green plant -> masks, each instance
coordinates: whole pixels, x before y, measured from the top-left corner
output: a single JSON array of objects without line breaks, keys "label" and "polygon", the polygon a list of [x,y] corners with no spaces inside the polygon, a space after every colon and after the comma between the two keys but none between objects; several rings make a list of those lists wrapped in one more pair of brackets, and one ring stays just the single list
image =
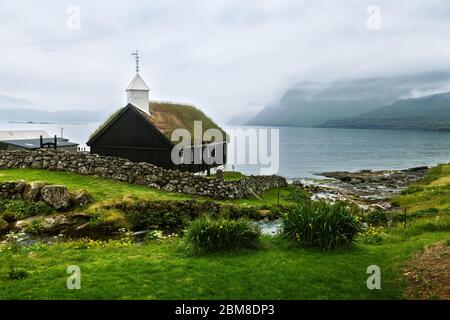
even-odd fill
[{"label": "green plant", "polygon": [[1,216],[0,218],[0,232],[4,230],[6,230],[6,229],[8,225],[8,224]]},{"label": "green plant", "polygon": [[282,235],[287,238],[295,240],[305,246],[323,249],[331,249],[351,243],[356,235],[361,229],[361,225],[360,218],[352,213],[345,204],[339,203],[332,205],[322,202],[306,201],[293,208],[283,216]]},{"label": "green plant", "polygon": [[42,219],[37,218],[37,219],[32,220],[30,224],[26,227],[26,231],[29,233],[36,235],[41,234],[44,228],[44,223]]},{"label": "green plant", "polygon": [[25,234],[22,232],[10,232],[5,236],[7,249],[11,251],[12,253],[16,253],[19,252],[20,248],[20,241]]},{"label": "green plant", "polygon": [[125,211],[125,216],[126,220],[130,225],[133,230],[138,230],[148,228],[152,226],[157,226],[160,222],[161,219],[154,213],[149,210],[141,210],[136,209],[132,210]]},{"label": "green plant", "polygon": [[204,216],[203,216],[189,223],[185,238],[190,247],[195,251],[208,251],[233,250],[243,248],[255,248],[259,242],[261,231],[256,225],[245,219],[231,220],[223,218],[214,219]]},{"label": "green plant", "polygon": [[367,229],[358,236],[358,241],[359,241],[366,244],[380,244],[387,238],[387,234],[384,232],[384,228],[381,226],[377,227],[373,226],[369,226]]},{"label": "green plant", "polygon": [[157,230],[153,230],[146,233],[145,237],[145,241],[148,242],[152,242],[157,241],[163,238],[163,234],[162,231]]},{"label": "green plant", "polygon": [[42,202],[30,202],[22,200],[8,200],[3,203],[4,217],[10,220],[18,220],[38,215],[45,215],[49,214],[53,211],[46,203]]},{"label": "green plant", "polygon": [[99,208],[91,212],[91,218],[89,222],[89,228],[96,229],[113,230],[117,230],[123,228],[128,228],[128,223],[122,212],[118,210],[108,209]]},{"label": "green plant", "polygon": [[385,211],[380,211],[376,210],[378,211],[373,211],[368,213],[366,219],[368,224],[373,226],[377,226],[384,225],[388,222],[388,217]]},{"label": "green plant", "polygon": [[26,278],[28,276],[28,272],[25,270],[19,267],[13,267],[9,269],[8,275],[9,279],[14,280],[18,280]]}]

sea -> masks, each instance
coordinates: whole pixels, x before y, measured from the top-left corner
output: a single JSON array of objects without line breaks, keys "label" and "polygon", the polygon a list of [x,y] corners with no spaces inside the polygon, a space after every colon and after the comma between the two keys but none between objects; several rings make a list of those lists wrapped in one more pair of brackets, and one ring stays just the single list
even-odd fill
[{"label": "sea", "polygon": [[[403,169],[420,166],[432,166],[437,164],[450,162],[450,132],[439,132],[392,130],[349,129],[288,127],[268,128],[278,130],[279,139],[275,141],[279,150],[278,157],[271,157],[273,161],[277,160],[276,173],[289,179],[304,178],[320,178],[322,172],[333,171],[343,171]],[[36,123],[0,122],[0,130],[46,130],[51,136],[56,135],[68,138],[72,141],[79,143],[81,148],[87,148],[85,144],[92,132],[98,127],[100,123]],[[253,164],[240,164],[236,160],[234,164],[228,164],[226,169],[240,171],[246,174],[260,174],[267,165]],[[245,126],[237,127],[225,127],[225,131],[239,129],[247,130],[252,129],[258,130],[266,128]]]}]

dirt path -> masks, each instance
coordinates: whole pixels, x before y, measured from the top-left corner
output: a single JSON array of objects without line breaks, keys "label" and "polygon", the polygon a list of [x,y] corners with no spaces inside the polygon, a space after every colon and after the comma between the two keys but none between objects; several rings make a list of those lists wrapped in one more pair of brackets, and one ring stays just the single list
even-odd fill
[{"label": "dirt path", "polygon": [[407,297],[411,299],[437,299],[450,300],[450,245],[444,241],[441,241],[432,246],[426,247],[424,251],[418,254],[409,262],[404,275],[408,278]]}]

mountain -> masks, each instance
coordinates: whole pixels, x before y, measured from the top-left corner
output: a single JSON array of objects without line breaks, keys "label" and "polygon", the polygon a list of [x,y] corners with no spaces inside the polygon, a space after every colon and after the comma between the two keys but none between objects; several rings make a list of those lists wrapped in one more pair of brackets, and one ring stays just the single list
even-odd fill
[{"label": "mountain", "polygon": [[228,121],[227,124],[230,125],[244,125],[250,120],[254,117],[254,114],[250,114],[246,113],[245,114],[241,114],[232,116]]},{"label": "mountain", "polygon": [[360,79],[354,79],[329,83],[303,83],[287,90],[279,101],[266,107],[245,124],[252,125],[285,126],[307,126],[312,127],[319,126],[331,119],[342,119],[352,117],[384,105],[389,105],[402,98],[422,94],[428,92],[435,92],[449,91],[442,89],[449,87],[450,77],[450,72],[430,72],[403,76]]},{"label": "mountain", "polygon": [[1,121],[48,122],[97,122],[103,119],[104,115],[100,111],[80,110],[58,111],[43,111],[41,107],[34,104],[33,103],[23,99],[0,95],[0,116]]},{"label": "mountain", "polygon": [[399,129],[422,130],[450,131],[450,92],[441,94],[437,94],[418,98],[406,99],[398,101],[388,106],[380,107],[368,112],[350,118],[335,120],[330,120],[324,123],[323,127],[344,128],[359,128],[382,129]]},{"label": "mountain", "polygon": [[8,96],[0,95],[0,108],[8,109],[25,108],[36,108],[37,106],[27,100]]}]

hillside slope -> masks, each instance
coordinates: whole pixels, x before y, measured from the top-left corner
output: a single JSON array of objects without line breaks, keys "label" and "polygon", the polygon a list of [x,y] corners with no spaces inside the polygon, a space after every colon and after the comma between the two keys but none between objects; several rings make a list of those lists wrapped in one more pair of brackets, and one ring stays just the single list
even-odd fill
[{"label": "hillside slope", "polygon": [[276,103],[267,106],[246,123],[250,125],[287,126],[320,126],[328,120],[350,118],[369,111],[381,106],[385,106],[393,103],[404,97],[414,96],[414,94],[426,92],[446,92],[442,88],[448,87],[450,72],[431,72],[402,76],[344,80],[330,83],[303,83],[289,89]]},{"label": "hillside slope", "polygon": [[326,121],[323,126],[337,128],[359,128],[382,129],[399,129],[445,131],[450,131],[450,93],[444,93],[418,98],[401,100],[384,107],[380,107],[368,112],[346,119],[339,119]]}]

